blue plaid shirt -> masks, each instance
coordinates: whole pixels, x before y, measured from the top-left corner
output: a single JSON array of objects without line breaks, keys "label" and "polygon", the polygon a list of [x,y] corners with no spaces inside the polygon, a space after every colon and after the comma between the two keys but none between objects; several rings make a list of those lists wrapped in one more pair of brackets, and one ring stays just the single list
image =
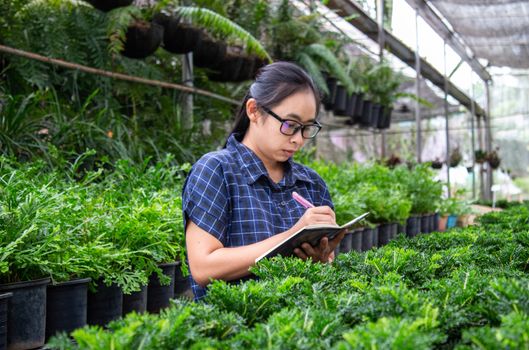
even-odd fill
[{"label": "blue plaid shirt", "polygon": [[[216,238],[226,247],[234,247],[247,245],[261,241],[289,229],[298,221],[306,210],[292,198],[292,192],[296,191],[316,206],[333,206],[327,186],[318,174],[310,168],[294,162],[290,158],[286,163],[284,178],[277,184],[270,178],[262,161],[248,148],[231,135],[228,140],[226,148],[219,151],[208,153],[195,163],[184,184],[182,199],[184,218],[184,228],[188,219]],[[207,290],[199,286],[191,276],[191,284],[196,299],[202,298]]]}]

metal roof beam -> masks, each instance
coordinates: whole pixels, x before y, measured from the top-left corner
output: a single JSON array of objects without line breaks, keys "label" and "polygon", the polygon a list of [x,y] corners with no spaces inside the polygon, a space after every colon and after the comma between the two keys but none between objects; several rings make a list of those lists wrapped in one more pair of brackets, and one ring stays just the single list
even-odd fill
[{"label": "metal roof beam", "polygon": [[455,34],[432,9],[425,0],[406,0],[410,6],[418,11],[420,16],[428,23],[463,60],[467,62],[472,69],[483,81],[487,81],[491,80],[491,76],[488,72],[485,67],[481,65],[477,59],[468,55],[467,51],[463,43],[457,38]]},{"label": "metal roof beam", "polygon": [[[329,0],[327,6],[343,18],[353,15],[357,15],[349,18],[348,22],[364,33],[371,39],[377,42],[378,38],[378,24],[365,13],[357,4],[350,0]],[[412,68],[415,68],[415,52],[403,43],[388,31],[384,30],[385,42],[385,48],[390,52]],[[444,91],[445,85],[445,80],[444,76],[425,60],[421,58],[420,63],[420,72],[423,77],[429,80],[435,85]],[[448,93],[469,110],[471,110],[471,98],[458,88],[448,79]],[[477,116],[485,116],[485,110],[475,102],[475,111]]]}]

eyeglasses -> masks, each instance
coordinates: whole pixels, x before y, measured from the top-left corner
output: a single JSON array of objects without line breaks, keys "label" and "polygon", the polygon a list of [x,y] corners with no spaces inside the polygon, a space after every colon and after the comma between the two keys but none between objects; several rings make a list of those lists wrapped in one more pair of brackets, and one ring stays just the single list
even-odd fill
[{"label": "eyeglasses", "polygon": [[291,136],[295,135],[301,129],[301,134],[303,138],[308,139],[314,138],[318,133],[321,130],[322,126],[319,122],[315,121],[315,123],[307,125],[302,124],[297,121],[288,119],[284,119],[280,117],[275,113],[268,108],[263,106],[262,109],[277,120],[281,122],[280,131],[283,135]]}]

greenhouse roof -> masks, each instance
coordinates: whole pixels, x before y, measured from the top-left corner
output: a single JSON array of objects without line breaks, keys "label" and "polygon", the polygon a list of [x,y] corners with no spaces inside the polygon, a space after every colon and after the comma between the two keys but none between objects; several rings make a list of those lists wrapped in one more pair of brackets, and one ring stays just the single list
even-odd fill
[{"label": "greenhouse roof", "polygon": [[497,66],[506,66],[516,68],[529,68],[529,2],[521,0],[431,0],[427,2],[444,17],[455,33],[472,51],[476,58],[488,60],[488,65]]}]

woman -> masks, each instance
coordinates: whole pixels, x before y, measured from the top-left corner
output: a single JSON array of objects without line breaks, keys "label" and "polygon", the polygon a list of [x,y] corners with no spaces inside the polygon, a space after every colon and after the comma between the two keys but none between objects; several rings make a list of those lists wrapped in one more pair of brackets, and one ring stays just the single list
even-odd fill
[{"label": "woman", "polygon": [[[306,139],[314,138],[321,128],[316,119],[320,104],[319,95],[311,77],[294,63],[276,62],[262,68],[244,99],[237,117],[236,124],[223,150],[206,154],[194,165],[184,185],[183,194],[183,209],[187,251],[195,299],[205,296],[207,284],[213,279],[235,281],[250,275],[248,268],[253,265],[256,258],[287,237],[309,224],[335,224],[335,216],[331,199],[327,187],[319,175],[312,170],[292,161],[292,156],[302,147]],[[310,258],[314,261],[329,262],[334,258],[333,250],[344,236],[343,232],[333,240],[323,239],[314,247],[306,243],[294,251],[302,259]],[[311,202],[316,207],[305,209],[291,197],[294,190]]]}]

